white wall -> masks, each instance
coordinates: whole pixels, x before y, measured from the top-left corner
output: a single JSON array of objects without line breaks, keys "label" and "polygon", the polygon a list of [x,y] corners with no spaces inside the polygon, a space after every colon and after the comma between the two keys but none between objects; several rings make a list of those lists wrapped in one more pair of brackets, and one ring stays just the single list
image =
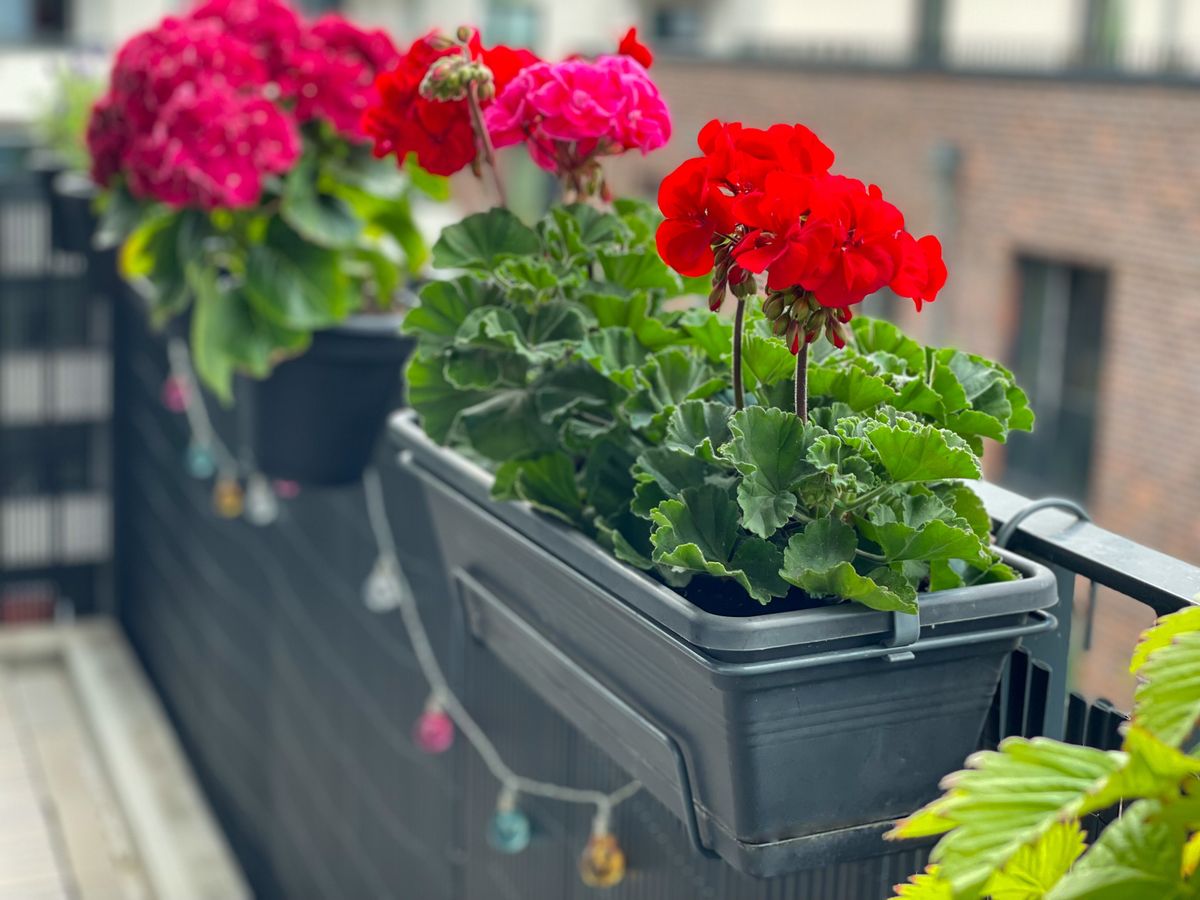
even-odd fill
[{"label": "white wall", "polygon": [[984,65],[1054,67],[1065,65],[1078,46],[1083,13],[1082,0],[950,0],[947,16],[945,47],[948,62],[974,66]]}]

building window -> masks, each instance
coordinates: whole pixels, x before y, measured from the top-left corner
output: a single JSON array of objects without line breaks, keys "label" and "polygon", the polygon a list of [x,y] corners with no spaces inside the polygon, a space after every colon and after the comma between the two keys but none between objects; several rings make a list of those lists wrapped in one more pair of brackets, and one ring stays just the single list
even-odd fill
[{"label": "building window", "polygon": [[916,39],[916,61],[922,65],[936,66],[943,62],[943,57],[946,11],[946,0],[918,0],[916,7],[917,18]]},{"label": "building window", "polygon": [[685,48],[694,47],[700,39],[701,31],[701,20],[699,10],[686,6],[663,6],[654,10],[651,20],[651,35],[655,43],[670,47]]},{"label": "building window", "polygon": [[489,4],[483,31],[487,37],[489,44],[501,44],[520,47],[539,47],[541,36],[541,24],[538,10],[532,5],[502,1]]},{"label": "building window", "polygon": [[1082,501],[1087,499],[1097,418],[1097,393],[1103,357],[1108,275],[1104,270],[1033,258],[1021,258],[1018,262],[1020,286],[1020,319],[1016,343],[1011,355],[1017,380],[1028,393],[1038,419],[1034,433],[1013,435],[1008,450],[1004,483],[1027,496],[1060,495]]}]

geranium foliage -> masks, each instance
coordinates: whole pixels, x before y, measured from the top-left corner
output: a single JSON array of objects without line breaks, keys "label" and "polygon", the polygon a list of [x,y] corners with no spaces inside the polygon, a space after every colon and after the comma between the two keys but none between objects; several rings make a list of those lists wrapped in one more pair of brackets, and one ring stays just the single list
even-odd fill
[{"label": "geranium foliage", "polygon": [[887,322],[855,318],[846,347],[817,342],[807,369],[812,402],[807,422],[791,411],[794,359],[760,311],[747,308],[742,359],[748,405],[735,411],[730,378],[732,324],[682,295],[686,285],[654,252],[655,214],[641,203],[618,201],[610,214],[582,204],[555,208],[532,229],[499,208],[447,228],[433,250],[434,263],[462,274],[427,286],[403,327],[420,342],[408,372],[409,398],[429,434],[493,468],[497,498],[519,499],[590,534],[621,559],[680,587],[696,577],[721,579],[764,604],[798,589],[814,596],[847,598],[878,609],[916,611],[918,592],[1017,577],[989,546],[989,520],[978,498],[964,481],[980,477],[979,453],[984,436],[1003,442],[1010,430],[1031,428],[1032,416],[1023,393],[1003,366],[955,350],[923,347]]}]

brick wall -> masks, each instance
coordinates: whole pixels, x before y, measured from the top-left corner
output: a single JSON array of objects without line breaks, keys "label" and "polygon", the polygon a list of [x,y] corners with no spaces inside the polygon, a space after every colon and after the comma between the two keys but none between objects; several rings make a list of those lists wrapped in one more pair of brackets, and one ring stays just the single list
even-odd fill
[{"label": "brick wall", "polygon": [[[1189,561],[1200,562],[1200,88],[1003,77],[992,78],[913,73],[866,73],[664,60],[653,71],[674,113],[675,137],[667,149],[647,159],[621,160],[613,179],[625,191],[652,192],[662,174],[694,151],[694,135],[705,121],[715,117],[758,125],[797,120],[811,126],[838,154],[837,169],[876,183],[907,213],[910,228],[919,234],[944,228],[933,161],[939,145],[949,142],[961,150],[954,233],[945,235],[951,277],[942,299],[918,317],[908,308],[902,323],[924,337],[1003,359],[1010,358],[1017,317],[1016,254],[1026,250],[1057,260],[1099,265],[1111,273],[1090,508],[1100,524]],[[1113,675],[1146,618],[1135,605],[1101,600],[1096,652],[1081,662],[1086,684],[1119,700],[1128,696],[1128,683]],[[1003,466],[998,456],[990,461],[993,475]]]}]

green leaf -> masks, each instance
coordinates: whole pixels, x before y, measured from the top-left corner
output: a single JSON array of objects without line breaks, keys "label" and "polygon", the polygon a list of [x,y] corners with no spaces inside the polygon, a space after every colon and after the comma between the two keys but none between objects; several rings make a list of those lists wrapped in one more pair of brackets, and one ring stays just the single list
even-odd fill
[{"label": "green leaf", "polygon": [[646,320],[649,300],[645,293],[634,293],[627,297],[611,294],[589,292],[580,296],[579,300],[596,318],[598,327],[619,327],[634,328]]},{"label": "green leaf", "polygon": [[728,422],[733,438],[719,449],[720,455],[731,462],[745,476],[738,488],[738,501],[744,515],[743,524],[746,529],[767,539],[789,521],[797,507],[796,487],[800,479],[814,472],[814,467],[806,456],[815,439],[825,434],[823,429],[805,422],[791,412],[754,406],[735,413]]},{"label": "green leaf", "polygon": [[1069,870],[1085,849],[1085,835],[1077,821],[1054,823],[1037,841],[1020,849],[1003,869],[991,878],[985,890],[990,900],[1043,900],[1047,893]]},{"label": "green leaf", "polygon": [[861,494],[875,486],[878,480],[869,462],[856,450],[836,434],[825,434],[816,438],[808,449],[807,458],[815,469],[827,477],[831,487],[838,493],[845,492],[855,495]]},{"label": "green leaf", "polygon": [[893,480],[899,482],[921,482],[964,478],[977,479],[981,477],[979,460],[962,438],[951,432],[928,425],[918,424],[906,419],[897,419],[894,424],[882,424],[866,429],[866,437],[878,454],[883,465]]},{"label": "green leaf", "polygon": [[865,354],[881,351],[893,354],[904,360],[910,374],[925,374],[925,352],[919,344],[907,336],[896,326],[883,320],[860,316],[851,321],[856,347]]},{"label": "green leaf", "polygon": [[1200,898],[1200,884],[1184,884],[1181,875],[1182,854],[1187,838],[1187,831],[1155,820],[1162,807],[1154,801],[1140,801],[1125,809],[1119,818],[1108,826],[1072,871],[1046,896],[1046,900],[1180,900]]},{"label": "green leaf", "polygon": [[503,303],[503,295],[500,290],[468,276],[449,281],[434,281],[425,285],[420,292],[420,303],[406,313],[401,329],[403,333],[418,336],[423,348],[439,349],[451,343],[468,314],[480,307]]},{"label": "green leaf", "polygon": [[796,361],[789,349],[778,339],[751,334],[746,334],[743,339],[742,361],[744,377],[748,387],[753,391],[757,385],[769,386],[794,380]]},{"label": "green leaf", "polygon": [[821,396],[845,403],[856,412],[873,409],[882,404],[894,402],[899,396],[883,379],[854,366],[837,369],[812,364],[808,370],[808,385],[810,396]]},{"label": "green leaf", "polygon": [[889,562],[899,560],[939,560],[960,559],[974,562],[985,567],[990,563],[990,552],[984,539],[972,531],[968,522],[955,516],[952,510],[935,494],[922,490],[907,494],[892,503],[878,503],[856,519],[862,534],[878,545]]},{"label": "green leaf", "polygon": [[561,365],[550,369],[533,384],[530,389],[534,395],[536,408],[540,417],[546,422],[557,422],[566,416],[586,411],[607,421],[613,417],[613,409],[623,395],[620,388],[585,363],[576,362]]},{"label": "green leaf", "polygon": [[445,228],[433,248],[433,264],[439,268],[455,268],[489,270],[505,257],[537,254],[542,247],[535,232],[523,224],[513,213],[501,208],[495,208],[486,212],[475,214]]},{"label": "green leaf", "polygon": [[778,575],[782,553],[772,544],[759,538],[738,536],[739,509],[725,489],[713,484],[683,489],[679,499],[664,500],[651,514],[656,527],[652,535],[655,562],[663,565],[735,580],[753,598],[764,604],[787,593],[788,587]]},{"label": "green leaf", "polygon": [[626,327],[609,326],[589,331],[579,348],[579,355],[599,371],[629,391],[636,390],[636,369],[644,363],[648,354],[646,349],[637,339],[633,331]]},{"label": "green leaf", "polygon": [[263,240],[250,246],[246,256],[245,292],[261,315],[283,327],[298,330],[312,330],[327,327],[340,321],[349,313],[352,301],[346,279],[340,266],[338,253],[309,243],[280,219],[274,218],[269,222]]},{"label": "green leaf", "polygon": [[648,426],[656,417],[669,415],[677,405],[687,400],[707,398],[726,387],[724,379],[717,377],[707,365],[678,348],[656,352],[637,371],[637,383],[640,387],[625,405],[634,427],[641,428]]},{"label": "green leaf", "polygon": [[706,309],[690,309],[679,319],[679,324],[691,339],[692,344],[702,350],[711,362],[718,363],[732,354],[732,323]]},{"label": "green leaf", "polygon": [[423,429],[437,443],[446,443],[460,411],[476,405],[491,395],[492,391],[478,390],[465,390],[448,382],[443,374],[443,357],[416,353],[409,361],[405,376],[408,403],[420,416]]},{"label": "green leaf", "polygon": [[248,300],[245,292],[236,288],[223,289],[212,270],[193,263],[188,266],[188,283],[195,297],[190,338],[193,360],[201,380],[226,404],[232,400],[232,377],[235,371],[243,371],[255,377],[265,377],[278,357],[306,349],[309,339],[308,333],[283,328],[260,316]]},{"label": "green leaf", "polygon": [[935,495],[951,508],[955,515],[965,520],[973,532],[986,542],[990,538],[991,520],[982,499],[969,485],[962,483],[937,485],[934,489]]},{"label": "green leaf", "polygon": [[828,596],[855,601],[874,609],[913,613],[917,611],[916,592],[906,579],[889,569],[880,567],[865,576],[858,573],[852,564],[857,546],[857,535],[853,528],[832,517],[824,517],[808,524],[803,532],[791,536],[784,554],[782,578],[814,596]]},{"label": "green leaf", "polygon": [[607,282],[629,291],[645,289],[660,289],[675,293],[679,291],[681,286],[678,277],[671,271],[652,248],[640,251],[612,254],[603,252],[597,257]]},{"label": "green leaf", "polygon": [[626,236],[626,229],[618,216],[602,212],[587,204],[576,203],[564,206],[554,206],[538,227],[545,243],[552,248],[556,245],[563,252],[553,254],[558,258],[566,261],[574,259],[593,259],[601,248],[609,247]]},{"label": "green leaf", "polygon": [[632,471],[636,456],[626,442],[609,439],[604,439],[597,442],[590,450],[583,463],[582,480],[588,504],[601,516],[614,521],[628,515],[635,486],[635,480]]},{"label": "green leaf", "polygon": [[514,497],[528,502],[536,509],[577,527],[584,523],[580,491],[576,481],[574,464],[569,456],[560,451],[530,458],[507,460],[496,472],[496,483],[502,486],[505,497]]},{"label": "green leaf", "polygon": [[[711,463],[691,450],[667,446],[655,446],[638,455],[634,471],[635,478],[640,482],[652,481],[658,485],[663,496],[670,498],[678,498],[686,488],[704,484],[712,475],[721,473]],[[649,515],[649,509],[643,509],[645,514]]]},{"label": "green leaf", "polygon": [[1193,734],[1200,722],[1200,607],[1190,607],[1159,619],[1155,626],[1143,635],[1132,660],[1130,670],[1142,679],[1135,692],[1133,721],[1172,747],[1178,747]]},{"label": "green leaf", "polygon": [[978,753],[967,759],[967,768],[944,779],[945,795],[898,823],[889,837],[914,838],[946,833],[931,854],[945,880],[951,883],[957,893],[981,889],[994,872],[1004,867],[1025,847],[1034,843],[1058,822],[1071,820],[1108,805],[1101,794],[1111,777],[1127,762],[1125,754],[1063,744],[1044,738],[1008,738],[997,750]]},{"label": "green leaf", "polygon": [[708,461],[716,461],[718,448],[731,438],[729,420],[734,408],[724,403],[704,400],[689,400],[678,405],[668,421],[664,443],[665,447],[678,449],[695,454]]},{"label": "green leaf", "polygon": [[892,900],[959,900],[954,897],[950,884],[939,877],[936,866],[929,866],[924,873],[911,876],[908,883],[897,885],[893,888],[896,893]]},{"label": "green leaf", "polygon": [[299,163],[285,176],[279,215],[303,240],[324,248],[342,249],[352,246],[358,239],[365,224],[342,197],[320,191],[317,186],[319,158],[314,151],[304,154]]},{"label": "green leaf", "polygon": [[501,391],[458,413],[453,432],[484,458],[500,463],[519,457],[532,457],[557,449],[557,431],[542,420],[537,411],[531,393],[523,389],[509,389]]}]

